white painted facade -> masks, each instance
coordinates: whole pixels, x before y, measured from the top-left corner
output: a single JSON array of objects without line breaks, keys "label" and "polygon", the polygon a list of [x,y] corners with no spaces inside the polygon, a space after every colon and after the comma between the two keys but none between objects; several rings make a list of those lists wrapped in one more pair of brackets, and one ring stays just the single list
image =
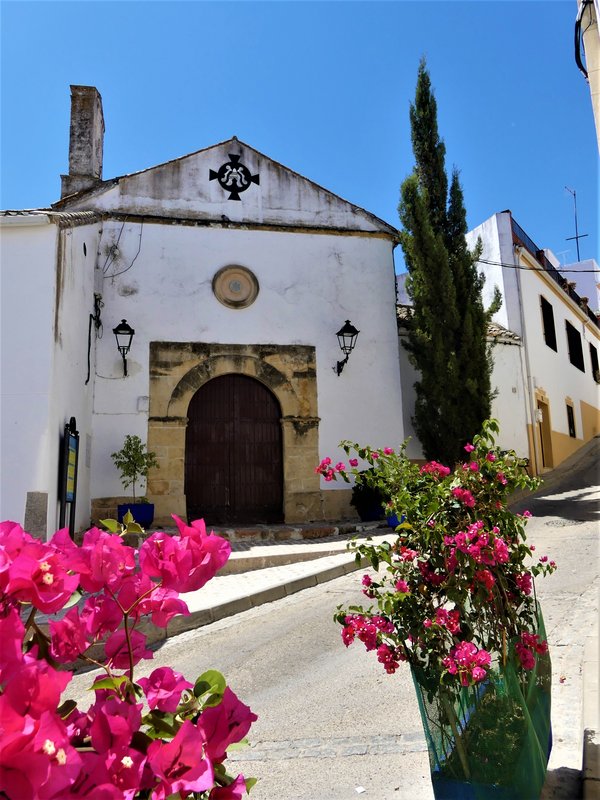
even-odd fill
[{"label": "white painted facade", "polygon": [[[137,407],[148,394],[148,354],[150,341],[191,341],[245,344],[304,344],[316,346],[320,421],[319,436],[321,453],[336,456],[339,440],[356,436],[360,441],[403,440],[399,409],[389,399],[400,395],[393,287],[394,273],[391,244],[385,240],[322,234],[245,230],[229,230],[144,224],[141,250],[133,268],[113,279],[108,271],[103,280],[104,317],[109,328],[125,317],[136,332],[128,362],[128,379],[122,379],[122,364],[111,336],[98,343],[94,408],[95,438],[107,443],[102,449],[95,447],[93,458],[94,489],[100,496],[119,494],[119,485],[108,454],[119,447],[126,432],[144,433],[148,414]],[[225,308],[214,296],[211,286],[214,274],[226,264],[240,264],[255,273],[261,289],[256,300],[248,309]],[[339,378],[333,368],[341,356],[335,333],[349,317],[360,331],[355,351]],[[138,248],[140,225],[128,225],[119,245],[120,265],[129,263]],[[116,239],[121,225],[111,221],[103,227],[103,241]]]},{"label": "white painted facade", "polygon": [[[527,428],[527,400],[525,388],[524,354],[522,342],[519,336],[498,325],[490,325],[489,340],[492,344],[493,367],[491,383],[495,395],[492,401],[491,416],[499,421],[500,432],[497,443],[502,449],[513,450],[520,458],[530,458],[527,438],[524,434]],[[400,325],[400,365],[402,384],[403,410],[403,421],[405,434],[409,439],[406,452],[409,458],[420,460],[424,458],[422,448],[412,422],[416,397],[414,385],[418,377],[418,373],[409,361],[407,350],[401,345],[407,334]]]},{"label": "white painted facade", "polygon": [[[88,527],[93,499],[124,494],[109,454],[120,447],[126,434],[149,435],[150,342],[250,345],[307,345],[315,348],[319,455],[342,456],[336,447],[341,439],[399,443],[404,438],[394,286],[395,228],[347,202],[235,139],[142,172],[105,181],[77,166],[76,182],[89,187],[61,199],[48,212],[5,212],[2,218],[2,485],[0,518],[24,519],[28,492],[48,497],[44,530],[51,534],[58,524],[57,481],[59,446],[64,425],[75,415],[80,436],[76,529]],[[246,308],[234,308],[221,304],[212,291],[215,273],[231,264],[251,270],[259,284],[258,298]],[[259,180],[233,200],[212,175],[234,154]],[[335,334],[348,318],[360,331],[355,349],[339,377],[333,368],[342,357]],[[135,329],[126,378],[112,329],[124,318]],[[102,297],[101,330],[92,329],[90,354],[91,376],[86,386],[88,330],[96,293]],[[340,485],[322,483],[322,493],[339,493]]]},{"label": "white painted facade", "polygon": [[[481,270],[486,274],[485,299],[490,302],[494,286],[499,286],[503,299],[502,307],[494,319],[520,336],[523,344],[527,425],[531,463],[537,474],[557,465],[600,431],[600,403],[599,386],[592,371],[592,348],[600,356],[600,331],[597,318],[567,283],[573,278],[564,279],[555,268],[557,261],[553,255],[538,248],[525,232],[515,223],[509,211],[496,214],[468,234],[468,244],[472,247],[480,236],[483,246]],[[556,342],[556,351],[547,343],[542,308],[542,299],[551,306]],[[567,322],[581,341],[582,360],[578,366],[573,363],[567,337]],[[504,389],[499,398],[498,416],[501,420],[510,415],[511,397]],[[567,404],[573,409],[574,430],[569,428]]]}]

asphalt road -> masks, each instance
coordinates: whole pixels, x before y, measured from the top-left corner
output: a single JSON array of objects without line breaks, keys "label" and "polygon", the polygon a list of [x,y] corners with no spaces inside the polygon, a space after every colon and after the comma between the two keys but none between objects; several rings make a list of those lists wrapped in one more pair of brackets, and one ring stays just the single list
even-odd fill
[{"label": "asphalt road", "polygon": [[[250,732],[251,747],[230,754],[231,769],[260,778],[251,795],[254,800],[343,800],[362,796],[379,800],[432,800],[427,755],[415,696],[408,669],[401,669],[393,676],[387,676],[373,654],[366,654],[359,643],[346,650],[332,616],[337,605],[361,602],[360,573],[355,573],[166,641],[138,676],[166,663],[191,679],[210,667],[223,671],[232,689],[260,716]],[[542,800],[575,800],[579,795],[581,759],[581,670],[584,642],[598,620],[598,503],[600,493],[594,461],[570,470],[540,494],[519,504],[518,510],[529,508],[534,515],[528,526],[529,540],[536,544],[537,555],[548,554],[560,566],[555,574],[538,582],[537,590],[542,604],[553,661],[553,727],[555,744]],[[89,681],[89,676],[78,676],[73,687],[76,695]]]}]

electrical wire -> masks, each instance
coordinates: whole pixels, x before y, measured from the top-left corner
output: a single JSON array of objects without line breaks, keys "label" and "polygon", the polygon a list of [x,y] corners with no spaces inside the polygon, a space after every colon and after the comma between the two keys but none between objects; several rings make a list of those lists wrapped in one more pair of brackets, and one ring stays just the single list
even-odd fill
[{"label": "electrical wire", "polygon": [[[495,261],[481,258],[477,260],[477,263],[504,267],[517,270],[518,269],[523,270],[545,272],[549,271],[543,267],[530,267]],[[566,269],[562,267],[555,267],[556,271],[561,273],[574,273],[578,274],[585,273],[591,273],[600,275],[600,269],[584,269],[580,270],[576,269]]]},{"label": "electrical wire", "polygon": [[[141,248],[143,228],[143,220],[140,224],[140,229],[138,245],[138,249],[131,262],[126,268],[118,272],[107,275],[105,273],[105,277],[112,279],[120,275],[125,273],[130,270],[140,254]],[[117,246],[118,240],[115,246]],[[103,271],[106,273],[106,270]],[[120,233],[119,238],[120,240]]]}]

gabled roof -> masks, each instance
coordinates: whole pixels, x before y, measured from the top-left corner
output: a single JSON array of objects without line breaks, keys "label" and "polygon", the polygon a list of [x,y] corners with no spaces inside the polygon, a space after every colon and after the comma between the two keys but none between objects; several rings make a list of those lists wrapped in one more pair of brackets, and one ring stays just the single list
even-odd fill
[{"label": "gabled roof", "polygon": [[235,137],[153,167],[100,182],[92,188],[64,198],[53,205],[53,209],[109,211],[190,220],[212,220],[232,223],[274,225],[367,232],[383,234],[396,239],[397,229],[364,209],[351,203],[267,156]]}]

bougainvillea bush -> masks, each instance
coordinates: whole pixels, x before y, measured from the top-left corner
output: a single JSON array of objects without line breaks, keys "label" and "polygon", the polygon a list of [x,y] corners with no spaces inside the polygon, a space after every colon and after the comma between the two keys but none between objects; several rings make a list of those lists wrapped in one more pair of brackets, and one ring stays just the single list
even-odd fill
[{"label": "bougainvillea bush", "polygon": [[[168,666],[156,668],[147,678],[135,679],[135,665],[154,656],[139,625],[147,619],[163,629],[176,614],[190,614],[179,594],[200,589],[230,557],[229,542],[207,531],[202,520],[188,525],[175,517],[180,534],[152,533],[138,549],[126,545],[120,535],[93,528],[84,534],[81,547],[72,541],[66,528],[55,533],[49,542],[36,541],[15,522],[0,522],[0,796],[9,800],[72,800],[83,798],[98,800],[240,800],[255,781],[228,774],[225,763],[228,747],[244,739],[256,715],[236,697],[221,674],[210,669],[192,683]],[[103,670],[91,687],[93,699],[87,710],[62,697],[73,675],[73,663],[79,659]],[[48,616],[48,627],[37,624],[38,611]]]},{"label": "bougainvillea bush", "polygon": [[[406,459],[404,447],[375,449],[346,441],[341,443],[350,465],[325,458],[316,469],[327,480],[369,480],[387,498],[386,513],[401,520],[394,542],[354,544],[357,560],[365,556],[377,573],[362,576],[363,592],[372,603],[367,607],[338,608],[335,617],[342,627],[342,638],[346,647],[358,640],[374,654],[387,673],[394,673],[403,661],[412,669],[434,770],[451,776],[486,781],[494,767],[494,739],[500,739],[503,753],[511,753],[511,743],[518,749],[525,718],[532,713],[526,703],[536,686],[544,691],[548,706],[548,728],[541,732],[544,768],[548,757],[550,664],[540,611],[535,595],[534,578],[552,572],[557,566],[545,556],[535,557],[535,546],[527,544],[525,528],[530,513],[514,514],[506,505],[514,489],[535,489],[540,482],[529,477],[522,462],[511,452],[500,452],[495,444],[498,423],[488,419],[481,434],[465,447],[465,460],[452,468],[434,461],[419,465]],[[509,695],[508,730],[498,718],[499,697]],[[491,697],[497,701],[489,715]],[[481,724],[489,726],[482,735]],[[371,469],[360,469],[366,462]]]}]

